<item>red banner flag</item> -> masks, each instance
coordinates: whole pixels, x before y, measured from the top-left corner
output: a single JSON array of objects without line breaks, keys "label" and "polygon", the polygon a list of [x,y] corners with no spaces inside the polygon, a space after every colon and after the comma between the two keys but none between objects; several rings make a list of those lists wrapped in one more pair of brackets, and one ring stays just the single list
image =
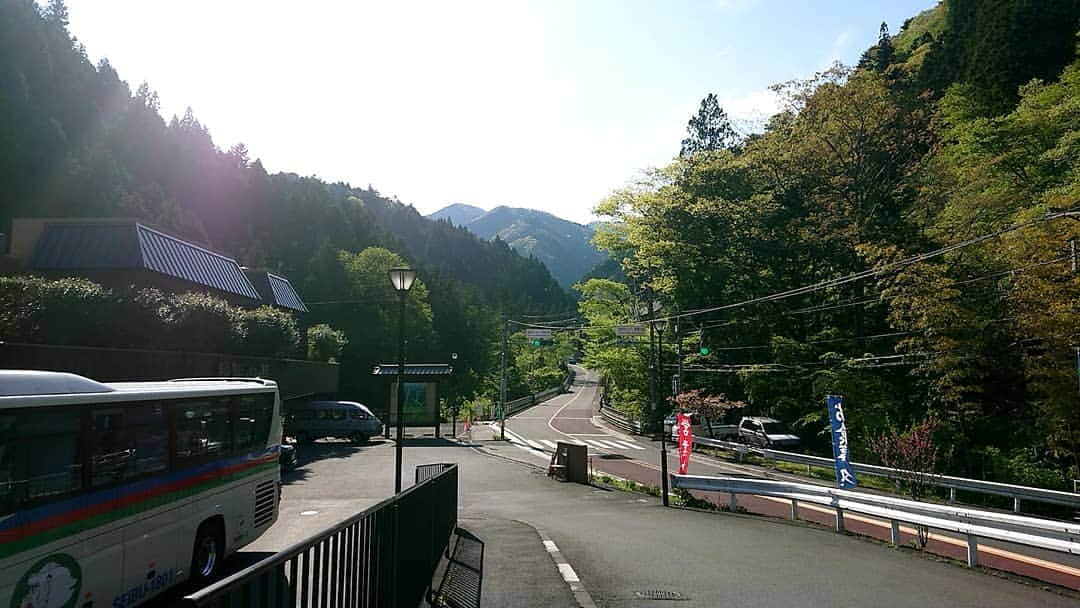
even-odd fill
[{"label": "red banner flag", "polygon": [[684,476],[687,472],[688,466],[693,443],[693,439],[690,416],[686,414],[678,414],[676,423],[678,431],[679,474]]}]

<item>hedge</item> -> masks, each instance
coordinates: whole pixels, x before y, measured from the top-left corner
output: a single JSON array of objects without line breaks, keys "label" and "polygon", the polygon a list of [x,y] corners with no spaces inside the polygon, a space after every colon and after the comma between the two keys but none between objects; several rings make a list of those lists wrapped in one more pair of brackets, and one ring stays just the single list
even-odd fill
[{"label": "hedge", "polygon": [[[83,278],[48,279],[28,276],[0,277],[0,339],[28,343],[194,351],[261,356],[290,357],[300,356],[300,332],[295,318],[289,313],[269,306],[247,309],[235,306],[213,295],[195,292],[167,295],[156,289],[109,289]],[[306,353],[328,361],[339,354],[345,336],[327,325],[311,327],[320,345]]]}]

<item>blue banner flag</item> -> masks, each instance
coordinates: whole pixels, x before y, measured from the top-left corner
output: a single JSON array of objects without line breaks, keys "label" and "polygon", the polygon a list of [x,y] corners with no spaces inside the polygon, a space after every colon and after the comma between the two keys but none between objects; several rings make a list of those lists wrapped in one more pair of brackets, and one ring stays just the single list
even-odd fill
[{"label": "blue banner flag", "polygon": [[856,487],[857,483],[850,459],[850,452],[841,396],[830,395],[826,397],[828,413],[831,425],[831,433],[838,489],[852,489]]}]

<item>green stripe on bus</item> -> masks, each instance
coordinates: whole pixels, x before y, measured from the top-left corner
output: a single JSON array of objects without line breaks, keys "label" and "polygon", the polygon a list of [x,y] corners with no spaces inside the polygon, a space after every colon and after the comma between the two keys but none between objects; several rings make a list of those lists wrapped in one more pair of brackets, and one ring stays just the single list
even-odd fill
[{"label": "green stripe on bus", "polygon": [[159,496],[62,526],[42,532],[0,546],[0,558],[4,558],[54,541],[69,536],[156,508],[256,474],[277,467],[279,463],[275,461],[253,467],[240,473],[235,473],[226,478],[221,478]]}]

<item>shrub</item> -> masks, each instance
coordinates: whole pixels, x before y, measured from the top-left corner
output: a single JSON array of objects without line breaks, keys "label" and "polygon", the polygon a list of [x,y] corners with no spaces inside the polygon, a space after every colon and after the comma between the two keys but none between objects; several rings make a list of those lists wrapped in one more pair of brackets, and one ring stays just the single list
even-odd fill
[{"label": "shrub", "polygon": [[112,319],[111,334],[103,343],[111,346],[141,348],[164,348],[168,345],[163,343],[167,329],[165,317],[168,313],[168,299],[160,290],[153,288],[137,289],[130,287],[123,290],[114,290],[113,309],[107,315]]},{"label": "shrub", "polygon": [[213,352],[222,353],[233,352],[240,341],[241,333],[238,325],[240,318],[239,310],[231,306],[224,300],[208,294],[191,292],[172,296],[167,301],[165,316],[166,330],[165,335],[168,348],[197,352]]},{"label": "shrub", "polygon": [[4,306],[0,326],[6,339],[21,341],[35,341],[55,344],[84,345],[102,344],[112,334],[109,311],[113,300],[111,291],[94,282],[79,278],[49,280],[37,277],[8,277],[0,280],[0,304]]},{"label": "shrub", "polygon": [[295,356],[299,348],[299,333],[296,322],[292,315],[284,311],[268,306],[262,306],[256,309],[240,311],[238,315],[237,334],[238,342],[244,354],[263,356]]},{"label": "shrub", "polygon": [[326,324],[316,324],[307,329],[308,349],[307,356],[309,360],[335,362],[340,358],[342,350],[348,341],[343,331],[337,330]]}]

